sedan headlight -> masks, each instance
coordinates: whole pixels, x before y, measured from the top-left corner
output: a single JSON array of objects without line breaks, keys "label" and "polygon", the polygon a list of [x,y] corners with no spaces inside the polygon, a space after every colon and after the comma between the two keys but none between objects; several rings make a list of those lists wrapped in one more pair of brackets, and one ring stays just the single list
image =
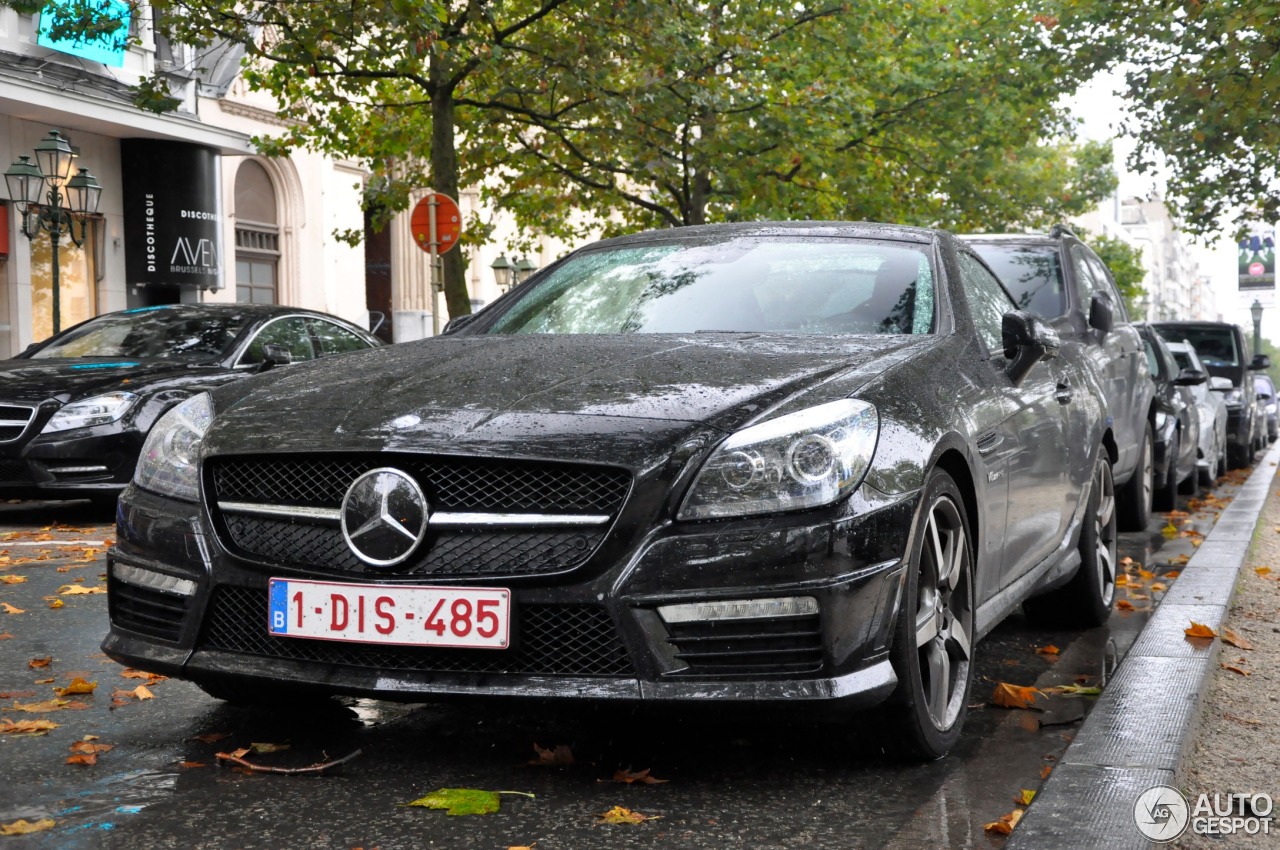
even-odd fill
[{"label": "sedan headlight", "polygon": [[705,462],[679,512],[678,519],[703,519],[741,516],[811,508],[832,503],[858,487],[869,465],[878,439],[879,422],[874,405],[847,398],[794,413],[738,431],[722,443]]},{"label": "sedan headlight", "polygon": [[163,415],[152,428],[145,441],[134,477],[134,484],[153,492],[192,502],[199,501],[198,465],[200,442],[214,419],[213,405],[209,393],[201,393],[184,401]]},{"label": "sedan headlight", "polygon": [[1225,392],[1223,397],[1226,404],[1230,406],[1237,406],[1241,405],[1243,398],[1243,393],[1241,388],[1234,388]]},{"label": "sedan headlight", "polygon": [[139,397],[131,392],[114,392],[85,399],[68,404],[59,409],[42,429],[42,433],[50,433],[111,423],[120,419],[137,401]]}]

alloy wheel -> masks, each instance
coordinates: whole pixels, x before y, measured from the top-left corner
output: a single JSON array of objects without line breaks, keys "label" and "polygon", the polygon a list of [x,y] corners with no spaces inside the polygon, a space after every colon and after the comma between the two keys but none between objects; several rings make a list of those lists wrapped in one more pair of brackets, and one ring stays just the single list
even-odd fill
[{"label": "alloy wheel", "polygon": [[1097,493],[1097,509],[1095,515],[1096,565],[1100,595],[1105,606],[1109,607],[1115,594],[1117,543],[1116,501],[1110,463],[1100,462],[1096,471],[1093,485]]},{"label": "alloy wheel", "polygon": [[941,495],[930,508],[924,530],[924,542],[919,559],[915,632],[923,695],[929,719],[938,730],[947,730],[954,724],[963,707],[970,670],[973,630],[973,611],[969,546],[960,512],[949,496]]}]

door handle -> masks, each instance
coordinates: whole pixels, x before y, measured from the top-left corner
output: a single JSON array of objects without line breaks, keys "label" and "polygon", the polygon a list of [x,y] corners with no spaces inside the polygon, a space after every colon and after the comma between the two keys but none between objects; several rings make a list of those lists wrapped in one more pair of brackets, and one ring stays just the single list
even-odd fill
[{"label": "door handle", "polygon": [[1061,404],[1067,404],[1073,399],[1073,392],[1069,379],[1063,379],[1058,382],[1056,387],[1055,396],[1056,400]]}]

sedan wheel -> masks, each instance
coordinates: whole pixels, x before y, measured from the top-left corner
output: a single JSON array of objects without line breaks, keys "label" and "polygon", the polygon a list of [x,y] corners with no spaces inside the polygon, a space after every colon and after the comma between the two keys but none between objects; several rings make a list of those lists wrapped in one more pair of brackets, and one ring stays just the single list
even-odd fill
[{"label": "sedan wheel", "polygon": [[1143,441],[1140,450],[1138,467],[1124,486],[1119,498],[1118,505],[1120,512],[1121,527],[1127,531],[1144,531],[1151,516],[1154,485],[1153,434],[1150,422],[1145,425]]},{"label": "sedan wheel", "polygon": [[935,471],[925,490],[921,518],[910,547],[902,609],[893,651],[893,663],[900,682],[889,707],[889,718],[900,734],[899,744],[905,753],[918,758],[935,759],[945,755],[958,740],[963,723],[972,676],[974,606],[972,549],[967,518],[958,488],[947,474]]},{"label": "sedan wheel", "polygon": [[1096,466],[1079,540],[1080,566],[1070,582],[1058,589],[1026,601],[1023,608],[1029,617],[1045,624],[1090,627],[1106,622],[1114,605],[1117,573],[1117,505],[1110,462],[1103,448]]}]

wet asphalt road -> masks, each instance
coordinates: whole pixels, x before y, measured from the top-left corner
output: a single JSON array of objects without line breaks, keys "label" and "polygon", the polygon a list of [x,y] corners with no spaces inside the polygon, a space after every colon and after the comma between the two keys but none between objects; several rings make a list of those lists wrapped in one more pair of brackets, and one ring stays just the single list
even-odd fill
[{"label": "wet asphalt road", "polygon": [[[166,680],[149,685],[153,700],[117,695],[147,682],[129,678],[97,649],[106,627],[106,595],[59,595],[68,585],[98,586],[105,564],[95,544],[114,535],[107,516],[82,504],[0,504],[0,582],[17,575],[26,581],[0,584],[0,601],[25,612],[0,616],[0,719],[48,719],[60,725],[44,736],[0,734],[0,824],[52,817],[55,827],[29,836],[0,838],[0,848],[21,848],[539,848],[718,848],[999,847],[1002,839],[984,834],[983,825],[1010,811],[1020,789],[1036,789],[1078,727],[1090,698],[1057,696],[1040,701],[1041,712],[1006,710],[987,704],[994,685],[1105,684],[1161,596],[1154,579],[1133,575],[1134,586],[1120,594],[1134,610],[1117,610],[1107,626],[1082,633],[1043,630],[1016,614],[978,647],[978,673],[964,739],[952,756],[930,765],[904,765],[881,755],[874,730],[856,716],[837,723],[786,715],[704,710],[658,711],[596,706],[573,709],[532,703],[407,705],[361,700],[280,714],[230,708],[184,682]],[[1217,516],[1212,498],[1187,517],[1175,517],[1179,536],[1161,534],[1169,518],[1156,514],[1146,532],[1121,535],[1121,555],[1160,575],[1177,569]],[[440,787],[519,791],[535,796],[504,795],[497,814],[460,817],[402,805]],[[294,768],[361,753],[325,777],[254,774],[218,765],[215,755],[254,743],[289,744],[289,750],[247,757],[263,764]],[[46,700],[77,675],[98,684],[92,696],[67,697],[84,705],[42,713],[12,711],[12,706]],[[70,746],[89,734],[114,747],[91,766],[67,765]],[[616,805],[657,818],[639,825],[603,825],[597,816]],[[570,748],[573,765],[536,767],[534,745]],[[650,785],[610,781],[618,770],[646,771],[667,782]],[[1228,500],[1235,487],[1224,479],[1213,496]],[[47,657],[50,666],[31,669],[28,661]],[[1058,656],[1035,652],[1052,644]]]}]

